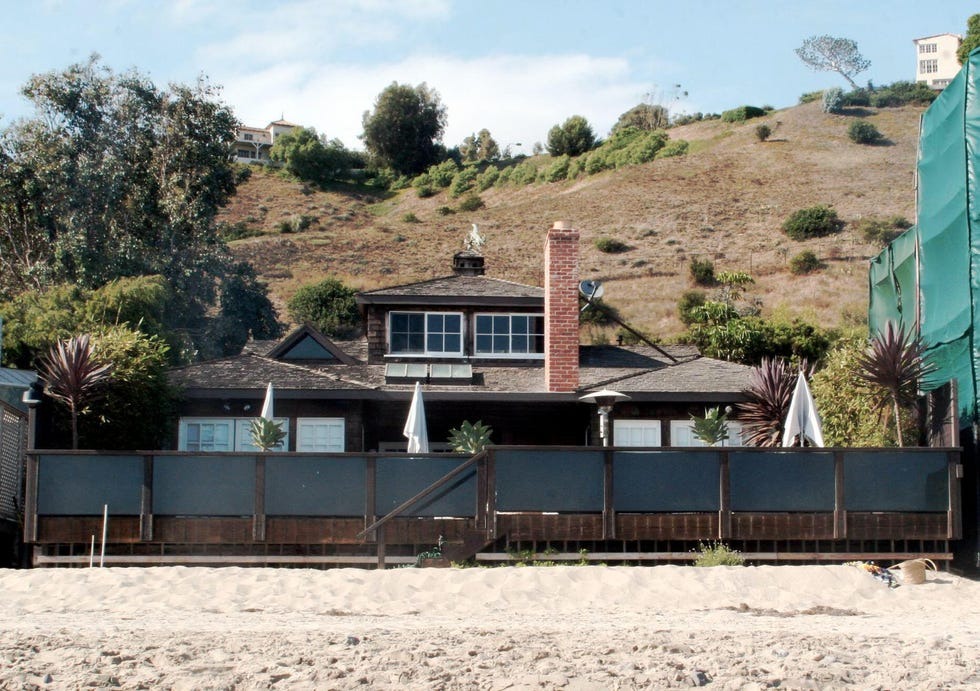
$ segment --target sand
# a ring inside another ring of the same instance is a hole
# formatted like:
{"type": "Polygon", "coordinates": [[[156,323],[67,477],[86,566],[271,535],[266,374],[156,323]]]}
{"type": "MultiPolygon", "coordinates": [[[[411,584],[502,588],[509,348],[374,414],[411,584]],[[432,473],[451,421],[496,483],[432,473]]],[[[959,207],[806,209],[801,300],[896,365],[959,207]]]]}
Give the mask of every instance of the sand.
{"type": "Polygon", "coordinates": [[[719,689],[790,688],[932,689],[980,687],[980,583],[942,572],[929,572],[926,584],[890,587],[852,566],[717,567],[661,566],[648,568],[571,566],[479,569],[391,569],[387,571],[169,567],[0,571],[0,688],[253,689],[616,689],[706,686],[719,689]]]}

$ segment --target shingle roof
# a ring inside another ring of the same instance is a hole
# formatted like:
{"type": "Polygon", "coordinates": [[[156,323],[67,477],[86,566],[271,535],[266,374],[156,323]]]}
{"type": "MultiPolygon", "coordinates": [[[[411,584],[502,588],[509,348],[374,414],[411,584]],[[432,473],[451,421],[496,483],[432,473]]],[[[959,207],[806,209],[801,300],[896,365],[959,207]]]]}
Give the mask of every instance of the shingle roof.
{"type": "Polygon", "coordinates": [[[358,293],[358,302],[384,302],[375,298],[400,297],[408,296],[421,298],[440,297],[462,298],[479,297],[529,298],[544,299],[544,292],[542,288],[484,276],[454,275],[445,277],[358,293]]]}

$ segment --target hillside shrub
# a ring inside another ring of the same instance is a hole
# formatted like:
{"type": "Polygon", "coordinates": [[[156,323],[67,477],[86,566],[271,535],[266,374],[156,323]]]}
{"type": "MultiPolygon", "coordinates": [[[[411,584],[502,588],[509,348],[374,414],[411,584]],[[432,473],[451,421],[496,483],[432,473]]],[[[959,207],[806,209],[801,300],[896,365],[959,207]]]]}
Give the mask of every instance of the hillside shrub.
{"type": "Polygon", "coordinates": [[[224,241],[228,242],[262,235],[262,231],[256,228],[251,227],[246,221],[239,221],[235,223],[219,222],[215,226],[218,234],[224,241]]]}
{"type": "Polygon", "coordinates": [[[474,187],[478,172],[475,167],[469,166],[459,171],[454,177],[450,185],[450,194],[453,198],[457,198],[474,187]]]}
{"type": "Polygon", "coordinates": [[[308,228],[316,218],[304,214],[302,215],[294,215],[281,221],[278,225],[279,232],[283,234],[296,233],[302,232],[308,228]]]}
{"type": "Polygon", "coordinates": [[[818,90],[818,91],[807,92],[802,94],[799,98],[799,104],[805,104],[822,99],[823,91],[818,90]]]}
{"type": "Polygon", "coordinates": [[[514,170],[514,166],[507,166],[499,171],[497,178],[493,184],[497,187],[502,187],[510,183],[514,170]]]}
{"type": "Polygon", "coordinates": [[[655,157],[658,159],[686,155],[689,148],[689,141],[679,139],[671,141],[658,151],[655,157]]]}
{"type": "Polygon", "coordinates": [[[671,126],[679,126],[707,120],[715,120],[720,119],[720,114],[714,113],[709,113],[695,112],[697,113],[679,115],[673,119],[671,126]]]}
{"type": "Polygon", "coordinates": [[[792,274],[797,275],[803,275],[811,273],[821,268],[822,264],[815,254],[815,253],[809,250],[804,250],[790,259],[790,269],[792,274]]]}
{"type": "Polygon", "coordinates": [[[595,245],[598,250],[604,253],[621,253],[629,250],[630,249],[628,245],[616,239],[607,237],[600,237],[595,240],[595,245]]]}
{"type": "Polygon", "coordinates": [[[523,186],[531,184],[535,182],[537,178],[537,168],[531,161],[525,161],[515,166],[509,177],[511,183],[517,186],[523,186]]]}
{"type": "Polygon", "coordinates": [[[842,105],[845,107],[870,107],[872,91],[865,88],[859,88],[843,94],[843,101],[842,105]]]}
{"type": "Polygon", "coordinates": [[[761,108],[753,106],[744,105],[733,109],[722,112],[721,119],[723,122],[736,123],[744,122],[749,119],[766,115],[766,112],[761,108]]]}
{"type": "Polygon", "coordinates": [[[848,132],[848,137],[855,143],[865,145],[874,145],[881,142],[885,137],[877,128],[874,124],[865,120],[856,120],[849,125],[848,132]]]}
{"type": "Polygon", "coordinates": [[[839,232],[843,229],[844,223],[837,215],[835,210],[825,205],[819,205],[795,211],[783,224],[782,229],[785,234],[792,239],[800,241],[817,237],[822,237],[839,232]]]}
{"type": "Polygon", "coordinates": [[[327,336],[345,336],[355,331],[360,324],[360,314],[355,299],[355,291],[336,279],[328,278],[318,283],[303,286],[287,301],[287,309],[291,319],[300,324],[310,322],[327,336]]]}
{"type": "Polygon", "coordinates": [[[694,313],[694,309],[703,305],[707,299],[707,295],[704,291],[696,290],[688,290],[683,293],[678,301],[678,313],[680,319],[687,327],[699,320],[694,313]]]}
{"type": "Polygon", "coordinates": [[[498,179],[500,175],[499,169],[493,166],[490,166],[482,173],[477,177],[475,184],[476,190],[481,193],[494,185],[498,179]]]}
{"type": "Polygon", "coordinates": [[[567,155],[562,155],[554,160],[550,166],[546,170],[544,174],[545,180],[550,183],[562,181],[567,178],[569,170],[571,158],[567,155]]]}
{"type": "Polygon", "coordinates": [[[595,145],[596,139],[594,132],[587,120],[583,116],[575,115],[566,120],[563,124],[553,126],[548,133],[547,149],[549,154],[556,157],[565,154],[576,156],[589,151],[595,145]]]}
{"type": "Polygon", "coordinates": [[[566,178],[572,180],[578,177],[583,173],[585,164],[586,156],[579,156],[571,159],[568,172],[566,178]]]}
{"type": "Polygon", "coordinates": [[[822,109],[824,113],[839,114],[844,106],[844,93],[842,89],[838,87],[834,87],[824,91],[822,95],[822,109]]]}
{"type": "Polygon", "coordinates": [[[759,124],[755,129],[755,133],[757,138],[760,142],[764,142],[768,140],[772,133],[772,129],[766,124],[759,124]]]}
{"type": "Polygon", "coordinates": [[[465,212],[471,212],[485,207],[485,203],[479,195],[471,193],[462,199],[458,206],[458,210],[465,212]]]}
{"type": "Polygon", "coordinates": [[[744,566],[745,560],[740,552],[727,546],[724,542],[713,542],[706,544],[699,542],[698,549],[693,551],[697,554],[693,564],[697,567],[732,566],[744,566]]]}
{"type": "Polygon", "coordinates": [[[714,271],[714,266],[711,260],[694,257],[690,262],[690,274],[695,284],[703,286],[713,286],[717,283],[714,271]]]}
{"type": "Polygon", "coordinates": [[[436,213],[442,216],[446,216],[456,214],[455,210],[448,206],[444,206],[436,207],[436,213]]]}
{"type": "Polygon", "coordinates": [[[449,159],[431,167],[426,171],[431,178],[433,184],[440,188],[446,188],[450,186],[459,169],[457,163],[452,159],[449,159]]]}
{"type": "Polygon", "coordinates": [[[411,185],[415,188],[417,196],[420,198],[425,198],[433,196],[436,192],[436,189],[431,176],[427,173],[422,173],[414,178],[411,185]]]}
{"type": "Polygon", "coordinates": [[[589,154],[584,166],[585,172],[589,175],[597,174],[615,166],[609,160],[607,153],[603,149],[593,151],[589,154]]]}
{"type": "Polygon", "coordinates": [[[923,82],[898,81],[874,90],[870,97],[870,105],[877,108],[892,107],[897,107],[909,104],[927,105],[933,101],[939,93],[928,86],[923,82]]]}
{"type": "Polygon", "coordinates": [[[859,220],[855,225],[855,229],[866,242],[881,246],[886,245],[912,226],[912,223],[902,216],[893,216],[888,218],[868,218],[859,220]]]}

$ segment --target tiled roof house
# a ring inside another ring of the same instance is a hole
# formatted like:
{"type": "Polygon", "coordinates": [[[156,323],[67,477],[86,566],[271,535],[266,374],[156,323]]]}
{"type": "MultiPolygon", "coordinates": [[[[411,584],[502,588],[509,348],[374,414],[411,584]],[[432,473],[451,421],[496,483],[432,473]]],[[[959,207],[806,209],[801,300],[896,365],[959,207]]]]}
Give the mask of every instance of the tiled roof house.
{"type": "Polygon", "coordinates": [[[290,451],[397,451],[406,447],[403,428],[416,380],[422,383],[430,443],[434,451],[444,447],[450,431],[466,420],[491,425],[493,443],[513,445],[601,445],[596,405],[579,400],[584,394],[610,388],[630,397],[614,407],[610,441],[616,446],[696,446],[690,431],[690,414],[703,414],[705,406],[726,405],[742,400],[750,367],[703,357],[692,346],[580,346],[578,319],[578,232],[558,223],[546,239],[545,289],[486,276],[482,256],[470,250],[455,255],[451,276],[359,293],[357,297],[364,319],[365,338],[355,341],[332,340],[305,324],[277,342],[251,342],[239,356],[177,368],[170,377],[185,392],[175,449],[193,451],[252,450],[247,429],[259,411],[268,383],[275,388],[275,414],[289,433],[284,448],[290,451]]]}

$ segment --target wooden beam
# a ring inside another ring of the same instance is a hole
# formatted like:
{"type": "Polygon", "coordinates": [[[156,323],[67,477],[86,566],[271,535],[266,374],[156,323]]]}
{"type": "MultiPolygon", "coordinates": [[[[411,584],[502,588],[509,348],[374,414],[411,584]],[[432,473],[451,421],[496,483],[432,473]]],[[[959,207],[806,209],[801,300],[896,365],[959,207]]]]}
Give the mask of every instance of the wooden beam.
{"type": "Polygon", "coordinates": [[[847,529],[845,502],[844,471],[844,453],[839,450],[834,452],[834,470],[835,492],[835,499],[833,523],[834,523],[833,534],[834,539],[846,539],[847,529]]]}
{"type": "Polygon", "coordinates": [[[37,528],[38,523],[37,508],[38,477],[39,471],[39,457],[34,454],[28,454],[26,461],[25,498],[24,539],[26,543],[33,543],[37,542],[38,533],[37,528]]]}
{"type": "Polygon", "coordinates": [[[257,542],[264,542],[266,538],[265,491],[265,480],[266,458],[264,453],[255,457],[255,476],[254,499],[253,532],[253,540],[257,542]]]}
{"type": "Polygon", "coordinates": [[[726,451],[719,451],[720,461],[719,468],[720,472],[719,483],[719,506],[718,539],[725,539],[730,537],[732,533],[732,522],[731,499],[729,453],[726,451]]]}
{"type": "Polygon", "coordinates": [[[384,570],[386,566],[385,543],[385,537],[386,527],[382,525],[377,531],[377,568],[380,570],[384,570]]]}
{"type": "MultiPolygon", "coordinates": [[[[936,561],[950,561],[954,558],[951,552],[922,553],[918,552],[890,552],[886,553],[860,552],[739,552],[748,561],[834,561],[843,562],[859,560],[892,561],[899,561],[916,558],[927,558],[936,561]]],[[[591,552],[584,556],[589,561],[692,561],[699,556],[691,551],[685,552],[591,552]]],[[[542,561],[578,561],[584,559],[581,553],[537,553],[531,558],[542,561]]],[[[479,562],[507,562],[515,560],[510,553],[480,553],[475,555],[475,560],[479,562]]]]}
{"type": "Polygon", "coordinates": [[[615,523],[614,490],[614,474],[613,461],[614,455],[612,451],[606,450],[604,454],[603,509],[603,516],[602,527],[603,539],[615,539],[615,523]]]}
{"type": "Polygon", "coordinates": [[[948,475],[948,501],[947,524],[947,539],[958,539],[962,537],[962,509],[961,482],[959,476],[961,472],[959,453],[955,451],[948,451],[947,455],[948,475]]]}
{"type": "MultiPolygon", "coordinates": [[[[105,564],[109,566],[116,565],[150,566],[155,565],[214,565],[245,564],[252,565],[275,564],[315,565],[374,564],[377,560],[375,556],[365,555],[250,555],[178,555],[106,555],[105,564]]],[[[33,560],[33,566],[80,565],[87,565],[89,561],[88,554],[65,556],[51,556],[35,553],[33,560]]],[[[389,556],[386,561],[393,564],[406,564],[415,563],[417,557],[407,556],[389,556]]]]}
{"type": "Polygon", "coordinates": [[[153,498],[153,472],[154,460],[152,455],[147,455],[143,457],[143,481],[141,486],[140,505],[140,521],[139,528],[141,541],[153,541],[153,516],[152,512],[153,498]]]}
{"type": "Polygon", "coordinates": [[[376,508],[377,468],[377,462],[375,457],[367,457],[365,460],[366,465],[365,469],[366,473],[365,502],[365,519],[364,526],[366,535],[365,538],[368,542],[377,540],[377,532],[373,530],[366,530],[377,521],[376,508]]]}

